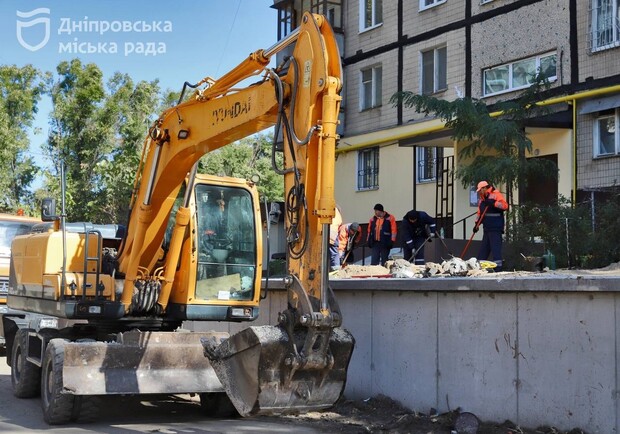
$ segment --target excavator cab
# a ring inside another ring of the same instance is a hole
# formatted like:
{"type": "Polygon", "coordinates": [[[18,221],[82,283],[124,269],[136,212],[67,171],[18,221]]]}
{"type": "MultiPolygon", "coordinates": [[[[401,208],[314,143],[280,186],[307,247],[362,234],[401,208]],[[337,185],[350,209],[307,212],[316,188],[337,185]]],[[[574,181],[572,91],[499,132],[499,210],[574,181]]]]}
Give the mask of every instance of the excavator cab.
{"type": "MultiPolygon", "coordinates": [[[[176,274],[166,312],[167,316],[187,320],[248,321],[258,318],[259,308],[262,261],[262,229],[258,193],[255,185],[249,181],[236,178],[211,176],[198,174],[190,184],[193,188],[189,204],[194,213],[191,217],[181,250],[182,257],[189,257],[190,261],[181,260],[179,269],[176,274]]],[[[164,251],[170,251],[177,210],[183,205],[186,196],[185,183],[175,200],[162,247],[164,251]]]]}

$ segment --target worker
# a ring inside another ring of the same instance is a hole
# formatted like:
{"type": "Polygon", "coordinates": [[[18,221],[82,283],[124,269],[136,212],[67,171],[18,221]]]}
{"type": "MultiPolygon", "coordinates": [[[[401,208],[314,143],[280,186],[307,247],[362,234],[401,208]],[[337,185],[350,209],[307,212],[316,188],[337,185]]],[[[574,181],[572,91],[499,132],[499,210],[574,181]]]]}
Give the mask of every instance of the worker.
{"type": "Polygon", "coordinates": [[[353,222],[349,224],[342,224],[339,229],[338,240],[338,247],[341,267],[346,264],[354,262],[354,255],[353,250],[355,246],[361,239],[362,233],[360,225],[356,222],[353,222]]]}
{"type": "Polygon", "coordinates": [[[508,204],[502,193],[486,181],[480,181],[477,185],[478,203],[477,218],[473,230],[474,233],[478,232],[480,225],[483,225],[483,236],[482,243],[477,256],[477,260],[487,260],[490,253],[492,257],[492,261],[496,264],[495,271],[501,271],[503,266],[502,251],[502,238],[505,223],[504,212],[508,210],[508,204]]]}
{"type": "Polygon", "coordinates": [[[404,259],[412,261],[412,257],[415,251],[415,259],[414,263],[417,265],[424,265],[425,262],[423,245],[427,242],[432,242],[431,238],[436,236],[436,224],[435,219],[425,212],[421,211],[411,210],[403,217],[401,224],[401,230],[404,255],[404,259]]]}
{"type": "Polygon", "coordinates": [[[391,249],[396,241],[397,233],[397,227],[395,218],[384,210],[383,204],[377,203],[374,207],[374,215],[369,221],[367,243],[371,250],[371,265],[384,265],[388,258],[391,249]]]}
{"type": "Polygon", "coordinates": [[[330,226],[329,241],[329,268],[333,271],[340,269],[340,261],[339,250],[338,237],[339,229],[342,224],[342,217],[340,208],[337,204],[335,210],[335,215],[330,226]]]}

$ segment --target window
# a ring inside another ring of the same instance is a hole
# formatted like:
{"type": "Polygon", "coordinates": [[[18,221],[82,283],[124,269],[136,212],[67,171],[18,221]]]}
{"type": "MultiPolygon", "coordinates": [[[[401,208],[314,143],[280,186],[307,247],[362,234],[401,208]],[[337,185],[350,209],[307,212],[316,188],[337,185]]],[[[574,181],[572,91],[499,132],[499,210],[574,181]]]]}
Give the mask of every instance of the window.
{"type": "Polygon", "coordinates": [[[372,147],[374,148],[363,149],[358,152],[358,169],[357,190],[366,190],[377,189],[379,185],[378,181],[379,169],[379,147],[372,147]]]}
{"type": "Polygon", "coordinates": [[[620,135],[617,127],[619,123],[620,110],[616,109],[615,111],[604,112],[596,119],[594,127],[594,157],[600,157],[620,154],[620,135]]]}
{"type": "Polygon", "coordinates": [[[592,32],[591,39],[591,46],[593,51],[601,50],[620,45],[620,21],[619,16],[620,4],[620,0],[592,0],[591,21],[591,28],[592,32]]]}
{"type": "Polygon", "coordinates": [[[443,149],[436,147],[417,147],[417,182],[427,182],[436,180],[439,171],[441,171],[441,166],[443,155],[443,149]]]}
{"type": "Polygon", "coordinates": [[[525,59],[491,68],[483,71],[483,94],[485,96],[517,90],[527,87],[532,84],[538,71],[545,76],[548,80],[552,81],[557,79],[556,59],[556,52],[525,59]]]}
{"type": "Polygon", "coordinates": [[[242,188],[210,185],[200,183],[195,186],[196,216],[197,229],[195,242],[197,247],[198,259],[196,281],[196,298],[204,300],[252,300],[256,275],[257,244],[252,199],[249,191],[242,188]]]}
{"type": "Polygon", "coordinates": [[[290,3],[279,6],[277,13],[278,13],[278,40],[284,39],[287,35],[291,33],[294,28],[297,27],[296,18],[296,14],[293,5],[290,3]]]}
{"type": "Polygon", "coordinates": [[[310,12],[325,15],[330,23],[333,29],[337,31],[343,31],[342,18],[342,0],[310,0],[310,12]]]}
{"type": "Polygon", "coordinates": [[[421,53],[421,72],[422,70],[421,80],[422,94],[430,94],[447,89],[447,51],[446,47],[441,47],[421,53]]]}
{"type": "Polygon", "coordinates": [[[377,107],[381,105],[382,89],[382,66],[376,66],[361,71],[360,103],[360,111],[361,111],[377,107]]]}
{"type": "Polygon", "coordinates": [[[448,0],[419,0],[419,7],[420,11],[431,8],[438,5],[446,2],[448,0]]]}
{"type": "Polygon", "coordinates": [[[382,0],[360,0],[360,32],[377,26],[382,23],[382,0]]]}

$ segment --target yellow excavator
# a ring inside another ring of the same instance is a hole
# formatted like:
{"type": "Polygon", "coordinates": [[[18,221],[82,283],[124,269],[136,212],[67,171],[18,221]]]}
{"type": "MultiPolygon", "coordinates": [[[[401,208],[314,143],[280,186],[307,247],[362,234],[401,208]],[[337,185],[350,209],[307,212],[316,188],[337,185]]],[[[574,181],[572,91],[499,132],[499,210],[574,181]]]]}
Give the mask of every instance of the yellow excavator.
{"type": "Polygon", "coordinates": [[[8,354],[14,395],[21,398],[40,396],[45,420],[52,425],[94,418],[98,395],[198,393],[205,410],[220,415],[231,403],[240,415],[296,413],[330,408],[342,394],[355,339],[342,326],[342,316],[328,283],[328,236],[330,223],[335,214],[334,170],[342,71],[336,40],[325,17],[306,13],[298,29],[269,49],[257,51],[217,81],[207,77],[195,85],[192,97],[165,111],[149,130],[136,180],[127,227],[66,222],[64,199],[59,214],[54,200],[43,200],[42,213],[43,228],[13,240],[8,305],[31,320],[28,326],[16,326],[11,317],[3,318],[6,330],[13,330],[8,354]],[[287,247],[287,309],[280,313],[277,325],[251,326],[233,335],[220,332],[184,332],[180,327],[184,321],[250,322],[258,317],[261,289],[262,229],[256,185],[252,181],[195,174],[198,161],[205,154],[271,126],[283,136],[284,165],[274,168],[284,176],[287,247]],[[275,68],[269,68],[270,59],[285,48],[291,55],[275,68]],[[241,82],[256,76],[258,82],[243,88],[241,82]]]}

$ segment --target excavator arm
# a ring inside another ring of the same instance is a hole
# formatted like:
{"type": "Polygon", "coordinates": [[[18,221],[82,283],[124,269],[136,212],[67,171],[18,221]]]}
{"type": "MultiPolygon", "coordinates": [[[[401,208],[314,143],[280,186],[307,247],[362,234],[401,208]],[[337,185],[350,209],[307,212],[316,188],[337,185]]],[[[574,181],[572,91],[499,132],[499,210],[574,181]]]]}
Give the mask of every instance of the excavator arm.
{"type": "MultiPolygon", "coordinates": [[[[284,175],[286,208],[288,309],[280,313],[278,326],[250,327],[222,342],[203,340],[205,352],[233,403],[241,414],[275,414],[328,408],[342,395],[346,379],[346,372],[354,344],[352,336],[341,328],[341,315],[328,283],[327,260],[329,225],[335,214],[334,183],[334,166],[342,72],[338,49],[331,28],[323,16],[305,13],[299,28],[287,38],[268,50],[259,50],[219,80],[203,79],[206,87],[195,92],[192,98],[164,112],[151,128],[145,146],[146,150],[136,184],[139,188],[133,202],[127,237],[118,258],[119,271],[125,275],[121,301],[127,315],[135,314],[131,296],[152,277],[152,271],[161,259],[161,247],[173,203],[184,180],[203,155],[273,125],[284,139],[284,166],[275,169],[284,175]],[[268,60],[279,51],[293,48],[285,66],[267,71],[268,60]],[[243,79],[263,73],[263,80],[248,88],[234,89],[243,79]]],[[[157,301],[158,314],[164,313],[172,290],[173,273],[180,255],[181,238],[189,221],[190,209],[185,203],[177,212],[176,225],[166,258],[164,282],[157,301]]]]}

